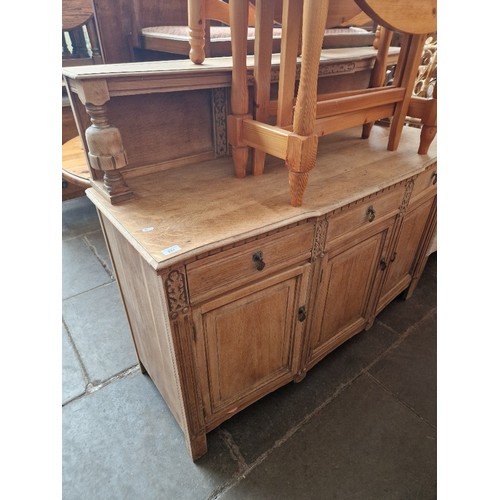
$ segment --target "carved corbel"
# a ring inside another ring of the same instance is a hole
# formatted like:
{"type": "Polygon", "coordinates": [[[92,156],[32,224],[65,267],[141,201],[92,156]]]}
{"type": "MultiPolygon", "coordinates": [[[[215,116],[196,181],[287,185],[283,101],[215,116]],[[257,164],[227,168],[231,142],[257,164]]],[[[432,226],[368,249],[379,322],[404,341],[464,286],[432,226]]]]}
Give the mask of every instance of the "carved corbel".
{"type": "Polygon", "coordinates": [[[112,204],[116,204],[129,199],[133,197],[133,193],[129,188],[119,170],[127,165],[127,160],[126,153],[124,149],[119,129],[109,124],[106,112],[106,104],[96,105],[88,103],[85,106],[91,120],[91,126],[87,128],[85,134],[88,147],[88,158],[93,169],[104,172],[104,189],[112,204]]]}
{"type": "Polygon", "coordinates": [[[112,204],[117,204],[135,196],[126,183],[120,170],[127,165],[127,158],[119,129],[108,122],[106,104],[110,99],[107,83],[101,80],[82,80],[72,82],[71,87],[76,93],[83,104],[91,120],[91,124],[84,133],[88,149],[88,156],[91,167],[97,171],[103,172],[103,187],[102,191],[112,204]]]}

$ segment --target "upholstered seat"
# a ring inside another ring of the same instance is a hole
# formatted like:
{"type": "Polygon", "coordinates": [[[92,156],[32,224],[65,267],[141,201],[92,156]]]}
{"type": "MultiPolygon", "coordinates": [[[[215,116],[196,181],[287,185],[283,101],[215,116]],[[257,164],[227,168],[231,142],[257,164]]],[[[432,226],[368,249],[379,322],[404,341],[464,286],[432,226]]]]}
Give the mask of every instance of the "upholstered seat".
{"type": "MultiPolygon", "coordinates": [[[[190,57],[193,62],[201,64],[206,57],[212,57],[231,56],[231,34],[229,16],[229,4],[220,0],[188,0],[186,4],[189,20],[187,25],[163,25],[143,27],[140,31],[141,48],[143,49],[190,57]]],[[[374,38],[374,32],[370,29],[363,29],[366,24],[372,25],[370,18],[361,12],[352,0],[349,8],[344,19],[338,19],[339,26],[328,25],[323,38],[323,48],[336,48],[366,46],[371,46],[374,38]]],[[[272,52],[276,53],[280,51],[282,31],[281,26],[281,15],[282,9],[281,0],[276,0],[272,17],[274,26],[272,33],[272,52]]],[[[247,54],[254,54],[255,30],[255,2],[251,1],[248,5],[249,11],[247,33],[247,54]]]]}

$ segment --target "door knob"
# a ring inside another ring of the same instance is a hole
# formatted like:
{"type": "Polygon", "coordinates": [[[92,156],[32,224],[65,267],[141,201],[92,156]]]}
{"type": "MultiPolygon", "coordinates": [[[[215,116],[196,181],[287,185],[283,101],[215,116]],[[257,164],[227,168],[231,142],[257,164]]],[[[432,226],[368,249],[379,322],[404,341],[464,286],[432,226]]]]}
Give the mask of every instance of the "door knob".
{"type": "Polygon", "coordinates": [[[259,271],[263,270],[266,264],[265,263],[263,259],[263,255],[261,251],[260,251],[253,253],[252,259],[254,263],[257,270],[259,271]]]}

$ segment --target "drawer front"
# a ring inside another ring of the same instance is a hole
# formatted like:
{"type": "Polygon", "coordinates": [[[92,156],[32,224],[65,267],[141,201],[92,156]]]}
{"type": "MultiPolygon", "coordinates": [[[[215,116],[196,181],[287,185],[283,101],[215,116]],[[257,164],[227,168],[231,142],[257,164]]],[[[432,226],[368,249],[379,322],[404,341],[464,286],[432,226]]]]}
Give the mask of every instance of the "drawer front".
{"type": "Polygon", "coordinates": [[[403,199],[405,190],[405,185],[401,184],[388,191],[375,196],[363,202],[333,214],[329,219],[327,238],[327,243],[340,237],[350,233],[355,230],[364,227],[380,220],[386,216],[398,211],[403,199]]]}
{"type": "Polygon", "coordinates": [[[415,200],[418,197],[427,190],[431,189],[435,189],[437,182],[437,163],[428,168],[418,176],[415,180],[413,189],[411,197],[411,201],[415,200]]]}
{"type": "Polygon", "coordinates": [[[202,259],[187,265],[187,271],[188,285],[191,303],[197,303],[227,290],[233,289],[241,285],[267,276],[288,266],[309,260],[311,255],[314,227],[312,223],[306,223],[278,233],[240,245],[236,247],[202,259]]]}

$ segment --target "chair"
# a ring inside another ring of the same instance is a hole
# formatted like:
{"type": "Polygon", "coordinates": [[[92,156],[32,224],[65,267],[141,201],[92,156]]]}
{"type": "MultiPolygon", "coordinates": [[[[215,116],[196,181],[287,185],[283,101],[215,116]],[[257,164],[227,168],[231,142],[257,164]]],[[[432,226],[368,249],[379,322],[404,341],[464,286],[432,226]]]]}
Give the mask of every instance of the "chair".
{"type": "Polygon", "coordinates": [[[437,132],[437,38],[435,34],[426,39],[417,76],[409,106],[407,120],[410,125],[416,126],[421,128],[421,140],[418,152],[420,154],[426,154],[437,132]]]}
{"type": "Polygon", "coordinates": [[[94,64],[99,64],[103,63],[103,59],[100,48],[101,46],[93,10],[92,1],[86,0],[63,0],[62,5],[62,52],[63,66],[94,64]]]}
{"type": "Polygon", "coordinates": [[[352,2],[341,0],[283,0],[283,30],[280,60],[278,97],[275,103],[270,101],[268,88],[270,59],[270,45],[272,0],[256,0],[256,19],[257,41],[255,51],[254,74],[257,87],[254,91],[255,115],[249,114],[245,29],[247,18],[246,2],[230,2],[231,15],[233,71],[231,95],[232,114],[228,118],[228,140],[231,145],[234,168],[236,177],[245,177],[250,148],[254,148],[253,175],[263,174],[265,154],[284,159],[289,172],[290,202],[292,206],[301,206],[310,171],[315,165],[319,137],[359,125],[363,125],[362,137],[368,138],[372,122],[381,118],[392,117],[388,146],[389,151],[397,149],[411,100],[413,87],[426,35],[436,31],[436,0],[407,0],[396,3],[383,0],[356,0],[357,6],[381,27],[376,59],[369,88],[317,96],[317,80],[325,27],[330,23],[338,25],[346,16],[346,9],[352,8],[352,2]],[[387,53],[394,30],[401,33],[401,48],[393,84],[385,87],[387,53]],[[299,40],[302,40],[298,91],[295,96],[295,78],[299,40]],[[296,12],[302,12],[302,18],[296,12]]]}
{"type": "MultiPolygon", "coordinates": [[[[62,66],[77,66],[95,64],[100,64],[104,63],[97,27],[93,10],[92,0],[63,0],[62,5],[62,66]]],[[[67,94],[67,90],[63,81],[62,90],[62,174],[63,200],[69,199],[84,195],[84,190],[90,186],[90,172],[83,147],[74,118],[67,94]]]]}
{"type": "MultiPolygon", "coordinates": [[[[188,20],[188,25],[167,25],[143,27],[140,31],[141,45],[143,49],[187,56],[196,64],[202,64],[206,57],[231,56],[231,39],[228,2],[220,0],[187,0],[188,20]]],[[[339,21],[339,25],[325,30],[323,48],[335,48],[357,46],[369,46],[373,43],[374,33],[366,28],[372,25],[371,19],[367,16],[351,1],[353,8],[346,12],[347,16],[339,21]]],[[[282,0],[276,0],[274,11],[270,14],[274,22],[272,33],[272,53],[280,52],[282,30],[281,25],[282,0]]],[[[255,11],[254,0],[248,3],[248,23],[246,35],[247,43],[247,54],[254,54],[255,34],[255,11]]]]}
{"type": "MultiPolygon", "coordinates": [[[[229,25],[229,8],[228,3],[221,0],[187,0],[188,25],[167,25],[147,27],[141,29],[142,48],[187,56],[196,64],[201,64],[206,56],[213,57],[231,54],[231,35],[229,25]]],[[[248,24],[247,38],[253,39],[255,22],[254,5],[248,4],[248,24]]]]}

